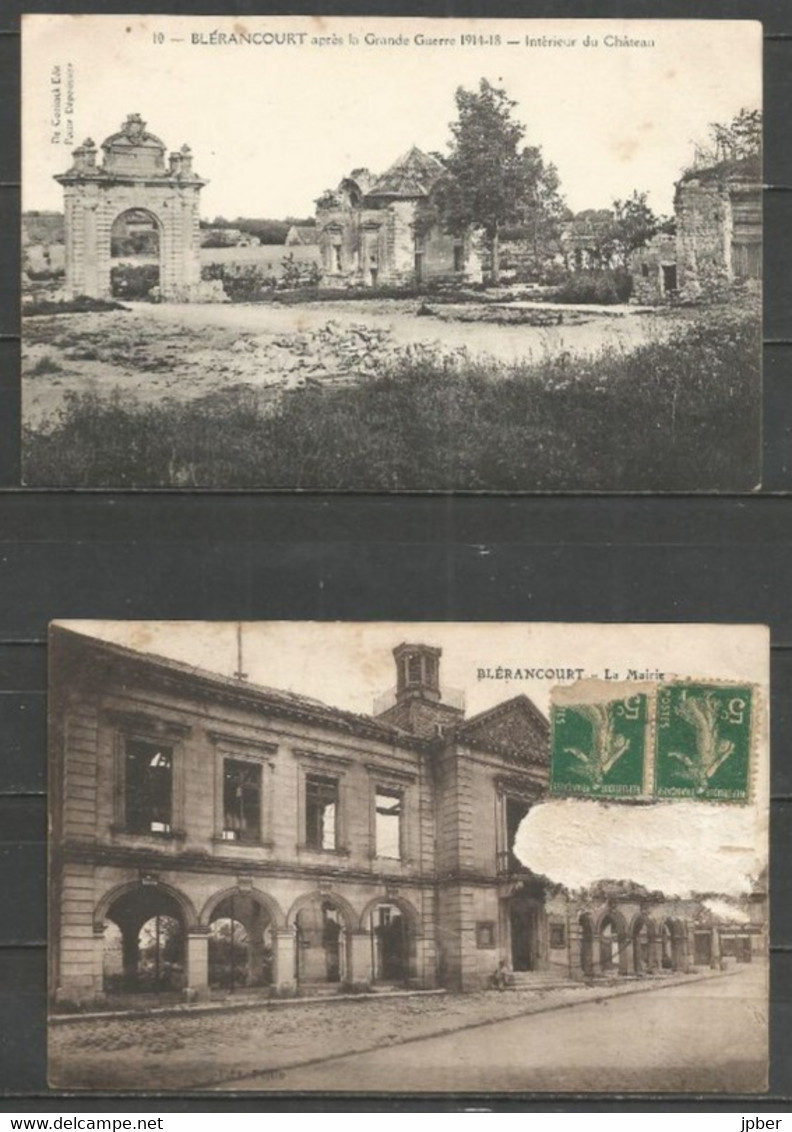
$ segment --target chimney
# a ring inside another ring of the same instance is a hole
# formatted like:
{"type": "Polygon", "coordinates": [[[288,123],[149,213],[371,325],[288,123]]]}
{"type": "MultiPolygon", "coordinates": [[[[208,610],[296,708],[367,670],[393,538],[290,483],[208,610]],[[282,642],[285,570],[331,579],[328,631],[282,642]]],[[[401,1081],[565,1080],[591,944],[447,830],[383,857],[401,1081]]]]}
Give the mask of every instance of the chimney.
{"type": "Polygon", "coordinates": [[[439,665],[442,649],[422,644],[402,643],[393,650],[397,673],[396,702],[400,703],[415,699],[437,703],[442,699],[439,681],[439,665]]]}

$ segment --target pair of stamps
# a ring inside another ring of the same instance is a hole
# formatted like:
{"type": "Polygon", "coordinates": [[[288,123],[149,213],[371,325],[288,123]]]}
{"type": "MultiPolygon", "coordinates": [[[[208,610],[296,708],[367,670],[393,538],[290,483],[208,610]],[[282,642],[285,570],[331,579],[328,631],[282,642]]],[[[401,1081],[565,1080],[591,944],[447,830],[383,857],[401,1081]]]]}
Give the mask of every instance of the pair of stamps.
{"type": "Polygon", "coordinates": [[[551,789],[552,794],[613,798],[647,797],[745,803],[749,800],[754,688],[748,685],[679,682],[647,686],[621,686],[581,695],[581,687],[560,690],[552,706],[551,789]]]}

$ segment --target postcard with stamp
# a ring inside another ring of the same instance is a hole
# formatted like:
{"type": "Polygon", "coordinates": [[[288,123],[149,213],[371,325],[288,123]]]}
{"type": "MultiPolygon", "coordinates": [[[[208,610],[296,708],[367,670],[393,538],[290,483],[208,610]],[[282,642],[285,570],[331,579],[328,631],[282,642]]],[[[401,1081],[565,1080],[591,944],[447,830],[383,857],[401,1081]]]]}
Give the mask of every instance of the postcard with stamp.
{"type": "Polygon", "coordinates": [[[766,1089],[768,1056],[768,631],[762,626],[419,623],[185,623],[72,621],[52,624],[50,640],[50,777],[49,1080],[61,1089],[134,1091],[592,1092],[758,1093],[766,1089]]]}
{"type": "Polygon", "coordinates": [[[761,25],[721,20],[543,20],[91,15],[26,15],[23,19],[23,474],[28,486],[95,488],[141,487],[414,492],[751,491],[760,479],[762,170],[761,25]]]}

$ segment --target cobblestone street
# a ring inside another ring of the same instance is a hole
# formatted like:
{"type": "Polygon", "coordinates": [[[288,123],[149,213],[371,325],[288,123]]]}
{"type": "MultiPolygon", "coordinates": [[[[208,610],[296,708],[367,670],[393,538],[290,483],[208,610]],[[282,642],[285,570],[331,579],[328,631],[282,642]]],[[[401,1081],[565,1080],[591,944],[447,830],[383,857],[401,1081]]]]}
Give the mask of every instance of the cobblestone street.
{"type": "MultiPolygon", "coordinates": [[[[373,997],[226,1010],[188,1010],[119,1018],[69,1019],[50,1026],[49,1082],[60,1087],[162,1090],[216,1088],[234,1088],[245,1078],[245,1088],[301,1087],[290,1073],[287,1086],[285,1071],[345,1055],[385,1048],[517,1017],[615,998],[657,991],[675,984],[692,988],[709,980],[719,987],[736,976],[734,970],[725,975],[702,974],[617,982],[607,985],[481,992],[467,995],[409,995],[377,999],[373,997]]],[[[336,1084],[315,1085],[319,1088],[346,1087],[328,1066],[336,1084]]]]}

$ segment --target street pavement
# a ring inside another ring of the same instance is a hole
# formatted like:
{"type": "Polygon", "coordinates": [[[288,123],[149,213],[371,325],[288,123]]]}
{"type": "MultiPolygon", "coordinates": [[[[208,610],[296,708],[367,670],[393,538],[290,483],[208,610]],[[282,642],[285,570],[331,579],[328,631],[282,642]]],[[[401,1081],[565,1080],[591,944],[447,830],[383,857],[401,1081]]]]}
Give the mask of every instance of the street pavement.
{"type": "Polygon", "coordinates": [[[725,976],[595,1001],[547,1012],[481,1025],[430,1038],[415,1040],[366,1053],[328,1058],[318,1063],[234,1081],[232,1088],[265,1091],[381,1091],[394,1092],[603,1091],[654,1091],[739,1093],[763,1090],[766,1086],[767,1034],[767,967],[757,963],[725,976]]]}

